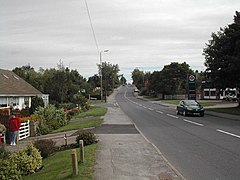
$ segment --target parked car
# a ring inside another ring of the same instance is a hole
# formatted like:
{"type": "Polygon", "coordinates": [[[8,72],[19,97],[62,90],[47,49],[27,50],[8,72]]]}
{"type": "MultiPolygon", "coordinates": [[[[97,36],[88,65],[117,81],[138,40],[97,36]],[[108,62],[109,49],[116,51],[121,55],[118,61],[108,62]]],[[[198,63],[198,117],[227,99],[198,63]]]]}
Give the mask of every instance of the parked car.
{"type": "Polygon", "coordinates": [[[194,115],[198,115],[202,117],[204,116],[204,108],[195,100],[181,100],[178,106],[177,107],[177,114],[182,114],[184,116],[191,114],[194,115]]]}

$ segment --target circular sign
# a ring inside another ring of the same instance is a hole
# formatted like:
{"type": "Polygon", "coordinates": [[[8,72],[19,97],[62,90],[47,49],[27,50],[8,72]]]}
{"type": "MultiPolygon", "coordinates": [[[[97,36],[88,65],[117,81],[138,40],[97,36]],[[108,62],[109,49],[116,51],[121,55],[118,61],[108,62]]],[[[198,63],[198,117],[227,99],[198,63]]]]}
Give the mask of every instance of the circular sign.
{"type": "Polygon", "coordinates": [[[193,81],[191,82],[195,81],[195,76],[194,75],[190,75],[188,79],[190,80],[188,81],[193,81]]]}

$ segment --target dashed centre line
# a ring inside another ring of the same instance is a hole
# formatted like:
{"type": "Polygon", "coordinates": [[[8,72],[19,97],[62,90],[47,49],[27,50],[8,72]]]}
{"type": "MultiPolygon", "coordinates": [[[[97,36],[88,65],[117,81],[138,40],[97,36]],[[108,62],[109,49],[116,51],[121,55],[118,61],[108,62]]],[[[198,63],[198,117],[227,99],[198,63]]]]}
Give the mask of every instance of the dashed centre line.
{"type": "Polygon", "coordinates": [[[240,138],[240,135],[238,135],[225,131],[224,131],[220,129],[216,129],[217,131],[234,137],[240,138]]]}
{"type": "MultiPolygon", "coordinates": [[[[217,131],[224,134],[229,135],[233,137],[239,138],[240,140],[240,135],[239,135],[225,131],[220,129],[216,129],[216,131],[217,131]]],[[[155,110],[151,108],[149,108],[143,105],[138,103],[131,100],[127,97],[126,98],[126,93],[125,91],[124,97],[131,102],[139,106],[149,110],[153,111],[155,110]]],[[[192,121],[185,119],[182,120],[188,123],[189,123],[203,127],[204,126],[203,124],[192,121]]],[[[176,116],[170,114],[166,114],[167,116],[178,119],[180,117],[176,116]]],[[[164,112],[157,110],[154,111],[156,112],[162,114],[164,114],[164,112]]],[[[117,102],[116,105],[117,106],[118,106],[117,102]]]]}
{"type": "Polygon", "coordinates": [[[172,117],[178,119],[179,117],[169,114],[167,114],[167,116],[172,117]]]}
{"type": "Polygon", "coordinates": [[[183,121],[193,124],[200,126],[205,126],[202,124],[198,123],[185,119],[183,119],[183,121]]]}
{"type": "Polygon", "coordinates": [[[156,110],[157,113],[163,114],[163,112],[161,111],[156,110]]]}

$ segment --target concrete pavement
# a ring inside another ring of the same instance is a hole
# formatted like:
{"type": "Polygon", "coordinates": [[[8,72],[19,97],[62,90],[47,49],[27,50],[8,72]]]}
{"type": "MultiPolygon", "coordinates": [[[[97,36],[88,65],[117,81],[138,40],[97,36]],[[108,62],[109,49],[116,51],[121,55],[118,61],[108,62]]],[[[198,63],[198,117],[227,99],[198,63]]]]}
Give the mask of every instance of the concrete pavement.
{"type": "MultiPolygon", "coordinates": [[[[131,121],[118,106],[115,100],[116,91],[108,98],[108,102],[106,105],[108,108],[108,112],[104,117],[103,128],[99,130],[95,129],[99,140],[99,147],[97,151],[97,160],[94,168],[95,170],[94,179],[99,180],[175,180],[184,179],[180,173],[166,160],[158,149],[152,144],[136,129],[134,124],[131,121]],[[111,127],[107,129],[106,127],[111,127]]],[[[76,138],[75,134],[76,130],[64,132],[35,137],[31,137],[21,141],[15,146],[6,146],[7,150],[15,151],[24,148],[30,142],[32,142],[38,139],[51,139],[55,141],[58,146],[65,144],[64,136],[67,135],[68,144],[74,143],[76,138]]]]}
{"type": "MultiPolygon", "coordinates": [[[[95,167],[95,172],[94,179],[99,180],[165,180],[171,180],[184,179],[179,172],[176,171],[167,161],[157,149],[140,133],[132,133],[132,134],[125,132],[124,134],[116,132],[112,132],[111,134],[107,134],[103,133],[98,135],[99,139],[99,147],[97,155],[97,159],[95,167]]],[[[133,125],[132,121],[128,118],[118,106],[115,100],[116,90],[108,99],[108,111],[104,118],[103,126],[106,125],[111,125],[115,126],[124,125],[133,125]]]]}

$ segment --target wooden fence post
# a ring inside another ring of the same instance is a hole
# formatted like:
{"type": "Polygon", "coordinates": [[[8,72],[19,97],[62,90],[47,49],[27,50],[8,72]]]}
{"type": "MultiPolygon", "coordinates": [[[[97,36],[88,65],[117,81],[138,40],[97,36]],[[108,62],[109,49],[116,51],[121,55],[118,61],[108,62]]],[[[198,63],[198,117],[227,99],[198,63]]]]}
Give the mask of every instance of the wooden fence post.
{"type": "Polygon", "coordinates": [[[78,167],[77,156],[76,149],[73,149],[71,152],[72,162],[73,176],[79,175],[78,174],[78,167]]]}
{"type": "Polygon", "coordinates": [[[84,163],[84,144],[83,140],[81,140],[79,141],[80,155],[80,163],[84,163]]]}
{"type": "Polygon", "coordinates": [[[65,134],[64,137],[65,142],[65,146],[67,146],[68,145],[67,140],[67,134],[65,134]]]}

